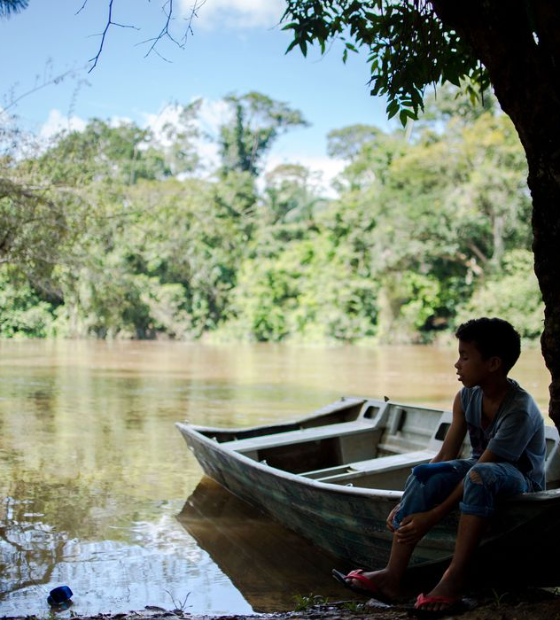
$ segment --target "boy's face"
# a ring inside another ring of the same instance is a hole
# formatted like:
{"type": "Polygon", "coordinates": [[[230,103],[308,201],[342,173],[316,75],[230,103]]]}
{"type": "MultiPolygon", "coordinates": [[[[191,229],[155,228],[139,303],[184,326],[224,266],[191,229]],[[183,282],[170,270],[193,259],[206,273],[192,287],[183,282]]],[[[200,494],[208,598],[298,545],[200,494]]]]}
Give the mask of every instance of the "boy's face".
{"type": "Polygon", "coordinates": [[[501,364],[501,360],[496,357],[491,357],[485,360],[476,346],[474,342],[468,342],[459,340],[458,350],[459,354],[458,360],[455,364],[459,381],[461,381],[465,387],[474,387],[485,383],[485,382],[501,364]]]}

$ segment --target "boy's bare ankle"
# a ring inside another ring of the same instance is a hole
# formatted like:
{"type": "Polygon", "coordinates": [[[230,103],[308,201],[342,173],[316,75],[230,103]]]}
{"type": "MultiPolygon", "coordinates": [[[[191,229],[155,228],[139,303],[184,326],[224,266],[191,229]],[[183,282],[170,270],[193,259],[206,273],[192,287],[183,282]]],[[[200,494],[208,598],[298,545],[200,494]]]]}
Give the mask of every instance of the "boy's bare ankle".
{"type": "Polygon", "coordinates": [[[455,565],[451,564],[444,573],[442,577],[442,581],[448,581],[456,583],[463,583],[465,579],[465,572],[462,568],[454,566],[455,565]]]}
{"type": "Polygon", "coordinates": [[[429,594],[432,595],[456,596],[463,592],[465,581],[465,575],[463,571],[452,566],[450,566],[445,572],[439,582],[429,594]]]}
{"type": "Polygon", "coordinates": [[[390,569],[386,568],[377,571],[365,573],[365,576],[369,579],[386,594],[392,596],[397,594],[399,590],[400,580],[390,569]]]}
{"type": "Polygon", "coordinates": [[[389,569],[385,568],[378,572],[378,580],[379,586],[383,588],[388,594],[395,596],[399,593],[401,584],[401,577],[389,569]]]}

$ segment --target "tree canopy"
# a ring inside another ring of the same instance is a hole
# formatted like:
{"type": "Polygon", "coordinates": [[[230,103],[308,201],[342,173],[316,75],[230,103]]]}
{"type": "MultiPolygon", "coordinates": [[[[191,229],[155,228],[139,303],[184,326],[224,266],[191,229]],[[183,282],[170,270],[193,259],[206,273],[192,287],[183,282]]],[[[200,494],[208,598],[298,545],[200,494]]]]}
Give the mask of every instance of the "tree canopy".
{"type": "Polygon", "coordinates": [[[293,40],[288,49],[298,46],[305,56],[310,44],[318,43],[324,53],[330,39],[339,38],[344,44],[343,58],[363,47],[368,51],[371,71],[371,95],[386,95],[388,102],[387,111],[389,119],[398,114],[404,125],[407,118],[416,118],[423,105],[426,86],[449,82],[459,87],[467,78],[469,91],[475,95],[489,87],[488,73],[470,46],[452,27],[441,21],[428,0],[407,0],[403,1],[373,0],[369,2],[356,2],[352,0],[317,2],[313,0],[287,0],[287,7],[283,19],[288,22],[283,28],[292,31],[293,40]]]}
{"type": "Polygon", "coordinates": [[[557,144],[560,140],[560,124],[558,113],[560,102],[560,45],[560,5],[550,0],[461,0],[453,3],[442,0],[371,0],[364,2],[349,0],[287,0],[285,28],[293,32],[292,48],[298,46],[305,55],[309,45],[316,42],[325,52],[328,40],[339,37],[345,44],[344,56],[362,46],[368,51],[371,70],[372,94],[385,94],[388,99],[388,116],[399,115],[403,124],[423,107],[423,96],[428,85],[448,82],[463,87],[473,96],[485,91],[491,85],[502,108],[511,118],[522,142],[528,162],[528,183],[533,199],[532,221],[535,269],[545,304],[544,328],[542,338],[543,355],[552,376],[550,416],[560,425],[560,288],[557,277],[560,266],[560,158],[557,144]]]}
{"type": "Polygon", "coordinates": [[[254,92],[250,92],[242,96],[228,95],[225,100],[229,104],[232,115],[231,121],[220,128],[220,150],[223,163],[222,168],[225,173],[230,171],[247,172],[255,177],[260,171],[259,163],[275,140],[284,132],[292,128],[308,125],[300,112],[289,107],[286,103],[273,100],[264,94],[254,92]]]}
{"type": "Polygon", "coordinates": [[[273,112],[289,113],[290,126],[299,127],[303,114],[256,92],[228,98],[232,111],[215,136],[221,161],[203,177],[189,174],[199,159],[196,131],[191,128],[199,106],[181,108],[184,121],[162,139],[132,123],[113,124],[93,118],[83,130],[61,133],[46,150],[36,149],[0,159],[0,291],[0,336],[49,336],[191,339],[206,336],[254,340],[355,341],[374,338],[382,342],[428,342],[450,329],[469,312],[487,312],[491,300],[499,291],[499,314],[514,318],[525,339],[538,337],[542,307],[530,259],[529,199],[523,181],[526,171],[523,152],[508,117],[493,110],[467,114],[469,102],[453,87],[426,101],[427,115],[415,124],[412,134],[398,130],[388,133],[372,126],[353,126],[332,130],[328,138],[332,156],[344,157],[347,164],[337,180],[338,196],[326,198],[313,172],[298,164],[283,163],[257,178],[267,150],[280,132],[291,128],[273,112]],[[236,136],[237,141],[255,145],[252,165],[247,168],[224,145],[224,136],[236,136]],[[259,101],[266,114],[239,125],[235,111],[239,101],[259,101]],[[254,138],[267,132],[267,144],[254,138]]]}

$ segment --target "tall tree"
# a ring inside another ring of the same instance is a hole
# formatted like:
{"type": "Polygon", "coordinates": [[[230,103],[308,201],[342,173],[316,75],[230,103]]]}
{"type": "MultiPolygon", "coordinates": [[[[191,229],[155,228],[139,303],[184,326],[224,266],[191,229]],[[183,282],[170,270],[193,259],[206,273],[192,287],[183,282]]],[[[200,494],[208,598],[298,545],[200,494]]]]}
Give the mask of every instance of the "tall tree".
{"type": "Polygon", "coordinates": [[[245,172],[255,176],[260,172],[259,165],[264,155],[280,135],[293,127],[306,126],[307,123],[300,112],[291,108],[285,103],[274,100],[263,94],[256,92],[250,92],[241,96],[231,95],[226,98],[232,112],[232,117],[229,123],[224,124],[221,128],[219,142],[223,169],[225,173],[232,171],[245,172]]]}
{"type": "Polygon", "coordinates": [[[266,184],[265,189],[265,204],[270,213],[270,219],[273,224],[281,222],[300,220],[306,219],[311,220],[316,206],[324,202],[318,195],[312,183],[312,173],[306,168],[298,164],[281,164],[265,175],[266,184]]]}
{"type": "Polygon", "coordinates": [[[109,122],[99,119],[91,119],[83,131],[74,130],[68,133],[62,133],[42,158],[44,169],[49,175],[54,184],[73,182],[79,184],[103,179],[108,181],[132,185],[142,179],[162,179],[171,175],[171,170],[162,149],[154,141],[150,130],[141,128],[131,122],[126,122],[114,127],[109,122]]]}
{"type": "Polygon", "coordinates": [[[361,124],[357,124],[343,128],[331,130],[327,136],[327,152],[329,156],[352,161],[358,156],[365,145],[372,142],[380,135],[381,131],[377,128],[372,126],[361,124]]]}
{"type": "Polygon", "coordinates": [[[388,116],[399,115],[403,123],[416,116],[423,105],[423,95],[427,86],[441,82],[464,83],[473,96],[492,85],[501,107],[511,118],[521,139],[528,162],[528,182],[533,202],[532,222],[535,269],[545,304],[544,330],[541,341],[544,358],[552,377],[549,412],[556,425],[560,427],[560,290],[557,275],[560,270],[560,117],[560,4],[551,0],[374,0],[365,3],[352,0],[288,0],[284,18],[290,22],[284,27],[293,31],[292,47],[298,46],[305,55],[309,44],[317,42],[324,52],[329,39],[340,38],[345,44],[345,54],[362,46],[368,50],[371,69],[372,94],[388,96],[388,116]]]}

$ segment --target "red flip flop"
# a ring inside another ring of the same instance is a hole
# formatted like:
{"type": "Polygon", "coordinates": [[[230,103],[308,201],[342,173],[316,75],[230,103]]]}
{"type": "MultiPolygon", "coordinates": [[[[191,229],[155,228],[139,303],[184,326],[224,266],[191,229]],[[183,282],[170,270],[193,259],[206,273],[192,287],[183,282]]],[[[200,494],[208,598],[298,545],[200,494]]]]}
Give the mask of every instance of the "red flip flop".
{"type": "Polygon", "coordinates": [[[366,577],[363,569],[357,569],[345,575],[345,574],[333,568],[332,573],[333,577],[340,583],[354,592],[374,598],[383,603],[389,604],[392,602],[390,598],[385,595],[373,584],[371,580],[366,577]],[[362,585],[358,586],[351,582],[352,579],[359,581],[362,585]]]}
{"type": "Polygon", "coordinates": [[[427,596],[422,593],[418,595],[413,611],[415,615],[423,617],[429,617],[433,618],[464,610],[465,610],[462,597],[440,596],[427,596]],[[426,605],[439,604],[445,605],[445,608],[437,610],[426,609],[426,605]]]}

